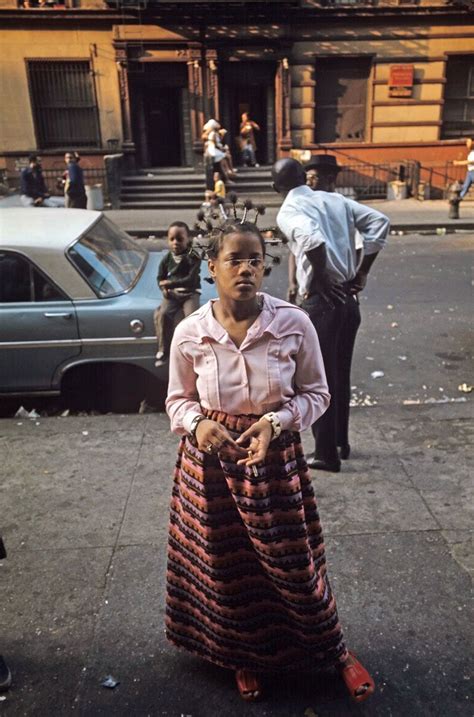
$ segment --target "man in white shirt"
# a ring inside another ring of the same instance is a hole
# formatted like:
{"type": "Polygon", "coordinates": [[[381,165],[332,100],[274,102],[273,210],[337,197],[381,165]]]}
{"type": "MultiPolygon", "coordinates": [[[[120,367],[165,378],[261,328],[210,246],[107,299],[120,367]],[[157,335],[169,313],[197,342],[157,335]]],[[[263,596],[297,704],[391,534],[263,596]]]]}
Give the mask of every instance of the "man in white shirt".
{"type": "Polygon", "coordinates": [[[470,137],[466,141],[466,145],[468,153],[467,160],[453,160],[453,164],[457,166],[467,166],[467,171],[466,175],[460,194],[460,199],[464,198],[468,192],[471,186],[474,182],[474,156],[473,141],[470,137]]]}
{"type": "Polygon", "coordinates": [[[277,224],[289,241],[289,248],[295,257],[298,288],[303,307],[308,313],[318,333],[331,395],[331,404],[328,410],[312,427],[315,443],[315,454],[309,457],[308,464],[311,468],[339,472],[341,464],[340,457],[348,458],[350,451],[348,436],[350,390],[350,373],[354,344],[360,321],[360,313],[357,295],[365,286],[368,273],[378,253],[384,246],[389,229],[389,220],[385,215],[334,192],[335,181],[339,168],[334,157],[319,160],[317,170],[318,180],[315,190],[307,186],[305,172],[301,164],[292,159],[278,160],[272,168],[274,187],[285,199],[277,217],[277,224]],[[356,241],[357,230],[362,235],[365,256],[358,267],[356,241]]]}

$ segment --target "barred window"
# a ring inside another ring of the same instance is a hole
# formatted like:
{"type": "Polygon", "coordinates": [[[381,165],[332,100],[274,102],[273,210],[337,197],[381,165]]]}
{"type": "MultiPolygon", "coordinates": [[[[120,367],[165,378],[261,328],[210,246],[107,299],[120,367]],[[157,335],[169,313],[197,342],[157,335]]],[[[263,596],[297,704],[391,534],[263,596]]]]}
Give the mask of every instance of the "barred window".
{"type": "Polygon", "coordinates": [[[365,140],[366,126],[366,111],[368,78],[370,73],[371,60],[367,58],[321,58],[316,61],[316,84],[315,141],[319,143],[330,142],[361,142],[365,140]]]}
{"type": "Polygon", "coordinates": [[[89,60],[60,61],[54,60],[27,60],[27,64],[31,99],[38,146],[42,148],[77,147],[100,147],[100,134],[94,84],[89,60]]]}
{"type": "Polygon", "coordinates": [[[443,114],[442,138],[449,138],[470,137],[474,136],[474,54],[468,55],[457,55],[449,57],[447,64],[446,77],[445,100],[443,114]]]}

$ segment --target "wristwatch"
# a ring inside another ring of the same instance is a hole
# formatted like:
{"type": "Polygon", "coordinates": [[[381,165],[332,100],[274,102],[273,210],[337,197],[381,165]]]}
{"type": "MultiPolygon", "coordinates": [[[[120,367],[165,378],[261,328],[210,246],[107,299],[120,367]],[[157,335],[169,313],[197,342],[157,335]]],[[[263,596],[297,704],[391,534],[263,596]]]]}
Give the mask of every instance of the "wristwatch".
{"type": "Polygon", "coordinates": [[[272,428],[272,439],[280,436],[282,429],[280,420],[275,412],[269,412],[261,416],[271,424],[272,428]]]}
{"type": "Polygon", "coordinates": [[[197,427],[201,421],[207,418],[203,415],[196,415],[192,420],[190,426],[190,435],[194,438],[196,433],[197,427]]]}

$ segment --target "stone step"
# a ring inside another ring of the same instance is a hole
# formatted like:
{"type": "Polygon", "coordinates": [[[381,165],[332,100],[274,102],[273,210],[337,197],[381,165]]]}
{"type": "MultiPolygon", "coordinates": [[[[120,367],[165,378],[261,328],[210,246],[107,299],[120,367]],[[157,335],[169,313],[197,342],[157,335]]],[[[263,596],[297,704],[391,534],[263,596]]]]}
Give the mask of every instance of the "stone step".
{"type": "MultiPolygon", "coordinates": [[[[177,167],[157,168],[152,167],[142,169],[136,174],[124,176],[122,180],[121,203],[122,208],[192,208],[197,210],[204,198],[205,186],[205,175],[201,170],[197,171],[191,167],[177,167]]],[[[278,206],[278,198],[271,188],[271,173],[269,167],[247,168],[241,167],[239,171],[234,184],[228,187],[228,195],[231,191],[236,192],[240,200],[250,197],[256,203],[262,203],[268,206],[278,206]]]]}
{"type": "MultiPolygon", "coordinates": [[[[122,180],[124,186],[144,185],[157,186],[202,186],[206,183],[204,175],[188,175],[180,177],[174,177],[135,175],[125,175],[122,180]]],[[[234,180],[238,184],[242,183],[259,185],[262,184],[271,184],[271,175],[267,174],[257,175],[247,174],[243,175],[239,174],[234,180]]]]}
{"type": "MultiPolygon", "coordinates": [[[[145,174],[151,172],[158,175],[179,174],[187,173],[188,174],[204,174],[204,170],[202,168],[188,167],[145,167],[137,170],[136,174],[145,174]]],[[[256,173],[261,172],[271,172],[271,165],[261,165],[258,167],[247,167],[241,166],[236,168],[238,172],[256,173]]]]}
{"type": "MultiPolygon", "coordinates": [[[[188,196],[192,195],[204,198],[205,187],[201,186],[196,187],[190,186],[162,186],[158,187],[145,185],[122,186],[122,195],[142,193],[147,194],[155,194],[156,196],[173,195],[188,196]]],[[[259,185],[242,183],[227,188],[227,194],[234,192],[240,197],[244,195],[263,194],[267,194],[272,195],[274,192],[268,184],[263,184],[259,185]]]]}
{"type": "MultiPolygon", "coordinates": [[[[179,180],[193,178],[202,178],[206,175],[202,169],[196,170],[188,168],[169,168],[162,170],[155,168],[146,168],[138,171],[137,173],[125,175],[124,178],[132,179],[146,177],[161,179],[164,181],[171,179],[179,180]]],[[[237,176],[252,177],[271,177],[271,167],[249,168],[241,167],[237,169],[237,176]]]]}
{"type": "Polygon", "coordinates": [[[146,174],[150,172],[159,175],[178,174],[192,174],[196,173],[195,167],[176,167],[148,167],[137,170],[138,175],[146,174]]]}
{"type": "MultiPolygon", "coordinates": [[[[146,199],[142,198],[134,198],[126,197],[121,200],[121,208],[126,209],[164,209],[168,208],[183,209],[193,209],[197,212],[201,205],[200,200],[184,199],[175,198],[163,200],[164,199],[150,198],[146,199]]],[[[264,196],[257,196],[253,197],[254,204],[263,204],[267,207],[274,206],[279,206],[281,201],[275,193],[275,199],[264,196]]]]}
{"type": "Polygon", "coordinates": [[[146,187],[136,187],[132,188],[124,188],[120,196],[125,197],[136,198],[142,196],[150,198],[151,197],[155,197],[158,199],[196,199],[200,201],[204,201],[204,191],[199,190],[199,191],[188,190],[168,188],[168,191],[164,190],[158,190],[146,187]]]}

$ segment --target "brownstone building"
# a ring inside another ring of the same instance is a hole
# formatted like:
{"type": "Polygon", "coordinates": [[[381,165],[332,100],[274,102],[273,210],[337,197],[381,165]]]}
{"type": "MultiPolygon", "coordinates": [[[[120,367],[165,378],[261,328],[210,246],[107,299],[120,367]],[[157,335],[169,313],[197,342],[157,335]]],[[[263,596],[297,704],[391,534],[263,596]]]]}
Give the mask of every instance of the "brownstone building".
{"type": "Polygon", "coordinates": [[[232,141],[237,136],[240,113],[248,110],[261,128],[259,135],[259,163],[267,164],[293,150],[314,151],[325,149],[336,153],[342,163],[363,162],[371,165],[417,159],[433,186],[444,186],[449,161],[465,157],[464,138],[474,134],[474,19],[468,0],[457,4],[443,0],[270,0],[266,2],[125,0],[0,0],[0,35],[2,42],[0,168],[10,175],[29,152],[41,153],[45,167],[59,167],[65,148],[80,149],[88,166],[101,166],[104,153],[123,151],[129,168],[178,166],[197,167],[202,160],[201,128],[207,118],[216,116],[228,130],[232,141]]]}

